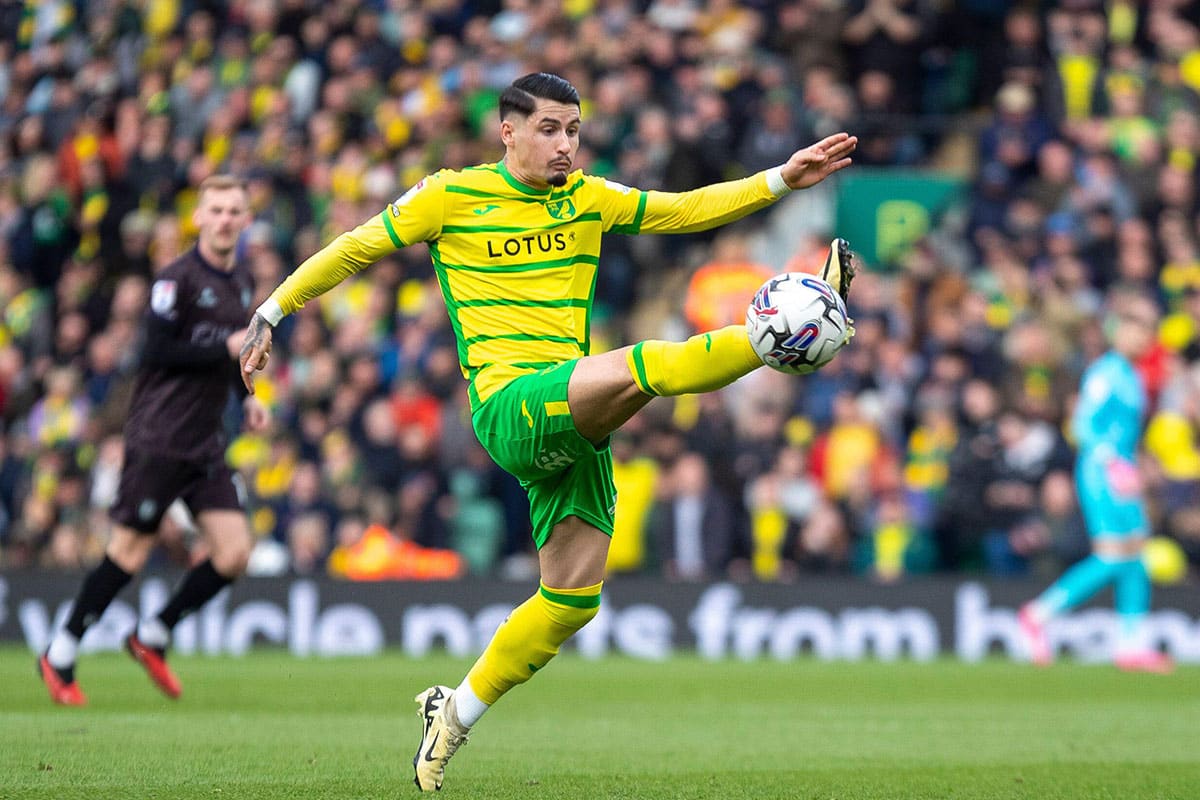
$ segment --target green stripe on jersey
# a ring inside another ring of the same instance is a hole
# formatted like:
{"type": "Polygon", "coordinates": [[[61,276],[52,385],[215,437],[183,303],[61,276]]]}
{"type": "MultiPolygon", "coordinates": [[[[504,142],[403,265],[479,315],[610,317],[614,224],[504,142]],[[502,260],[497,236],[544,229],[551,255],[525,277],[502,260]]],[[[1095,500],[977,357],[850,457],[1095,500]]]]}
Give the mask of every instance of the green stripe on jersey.
{"type": "Polygon", "coordinates": [[[575,256],[566,258],[499,266],[489,266],[443,263],[443,267],[448,270],[487,273],[500,273],[533,271],[571,266],[575,264],[590,264],[598,267],[599,260],[597,256],[580,254],[575,256]]]}
{"type": "Polygon", "coordinates": [[[627,224],[615,225],[609,230],[613,233],[631,235],[640,233],[641,226],[644,216],[648,195],[646,191],[641,191],[639,202],[633,221],[627,224]]]}
{"type": "Polygon", "coordinates": [[[481,299],[466,300],[456,303],[457,307],[464,308],[506,306],[510,307],[555,308],[580,307],[585,308],[591,305],[590,301],[586,299],[576,298],[548,300],[514,299],[480,298],[481,299]]]}
{"type": "Polygon", "coordinates": [[[458,314],[458,305],[454,299],[450,285],[450,280],[445,268],[441,261],[439,244],[436,240],[429,243],[429,249],[436,276],[446,304],[449,318],[455,336],[459,360],[460,364],[467,364],[467,350],[463,341],[462,326],[458,314]]]}
{"type": "Polygon", "coordinates": [[[539,196],[529,196],[515,197],[509,194],[483,190],[457,184],[448,184],[445,188],[445,192],[486,199],[496,199],[527,203],[540,203],[564,199],[571,196],[586,182],[581,178],[571,186],[561,191],[553,191],[549,199],[539,196]]]}
{"type": "Polygon", "coordinates": [[[464,344],[468,346],[485,341],[502,340],[527,342],[538,341],[580,345],[580,343],[576,338],[550,335],[541,335],[522,333],[512,334],[483,334],[464,340],[464,344]]]}
{"type": "Polygon", "coordinates": [[[514,197],[510,195],[491,192],[453,184],[450,184],[445,187],[445,192],[465,195],[485,199],[500,199],[514,202],[535,203],[541,202],[542,198],[526,197],[514,197]]]}
{"type": "Polygon", "coordinates": [[[556,365],[563,362],[559,361],[548,361],[546,362],[516,362],[506,365],[508,366],[519,369],[542,370],[556,365]]]}
{"type": "MultiPolygon", "coordinates": [[[[459,233],[526,233],[549,230],[578,222],[595,221],[601,221],[601,214],[597,212],[588,212],[577,216],[571,219],[542,226],[525,226],[449,225],[443,226],[442,234],[459,233]]],[[[640,219],[636,222],[640,225],[640,219]]]]}
{"type": "Polygon", "coordinates": [[[391,211],[386,209],[381,213],[381,217],[390,239],[398,250],[406,246],[398,235],[391,220],[391,211]]]}
{"type": "Polygon", "coordinates": [[[559,200],[573,195],[579,188],[583,186],[585,182],[583,178],[580,178],[571,186],[561,190],[553,190],[550,199],[552,201],[559,200]]]}

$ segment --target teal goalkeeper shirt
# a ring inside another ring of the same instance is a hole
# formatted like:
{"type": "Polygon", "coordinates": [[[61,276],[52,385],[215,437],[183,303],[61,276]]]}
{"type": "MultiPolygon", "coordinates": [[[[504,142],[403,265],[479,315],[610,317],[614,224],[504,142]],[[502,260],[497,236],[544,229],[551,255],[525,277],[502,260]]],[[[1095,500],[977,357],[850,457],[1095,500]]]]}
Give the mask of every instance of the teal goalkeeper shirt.
{"type": "Polygon", "coordinates": [[[1085,370],[1072,421],[1072,431],[1078,447],[1080,462],[1103,462],[1114,456],[1130,461],[1135,460],[1147,398],[1143,381],[1130,361],[1115,351],[1108,351],[1085,370]]]}

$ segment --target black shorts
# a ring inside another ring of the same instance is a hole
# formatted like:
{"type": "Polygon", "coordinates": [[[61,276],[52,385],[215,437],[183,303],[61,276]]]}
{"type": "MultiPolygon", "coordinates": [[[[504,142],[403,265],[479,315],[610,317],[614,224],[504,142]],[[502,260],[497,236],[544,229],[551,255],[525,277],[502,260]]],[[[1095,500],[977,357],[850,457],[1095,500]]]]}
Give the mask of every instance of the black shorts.
{"type": "Polygon", "coordinates": [[[168,507],[177,499],[182,499],[194,515],[207,510],[244,510],[240,486],[240,477],[221,460],[203,463],[180,460],[127,449],[115,502],[110,511],[110,517],[117,523],[144,534],[155,534],[168,507]]]}

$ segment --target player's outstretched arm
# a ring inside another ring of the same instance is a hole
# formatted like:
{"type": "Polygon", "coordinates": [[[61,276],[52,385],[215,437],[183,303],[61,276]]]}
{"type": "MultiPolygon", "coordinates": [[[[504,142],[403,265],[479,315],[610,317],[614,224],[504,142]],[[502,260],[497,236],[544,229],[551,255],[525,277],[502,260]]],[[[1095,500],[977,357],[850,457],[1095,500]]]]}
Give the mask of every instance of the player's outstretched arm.
{"type": "Polygon", "coordinates": [[[857,138],[844,132],[830,136],[793,154],[786,163],[742,179],[713,184],[679,193],[657,191],[637,192],[615,188],[610,193],[611,230],[622,233],[687,233],[711,229],[742,218],[773,203],[791,191],[810,187],[851,164],[851,156],[857,145],[857,138]]]}
{"type": "Polygon", "coordinates": [[[857,147],[857,137],[842,132],[832,135],[793,154],[781,169],[781,176],[789,188],[795,190],[808,188],[818,183],[827,177],[851,164],[851,155],[857,147]]]}
{"type": "Polygon", "coordinates": [[[344,280],[396,250],[417,241],[432,241],[440,234],[444,209],[444,183],[439,174],[420,181],[384,210],[349,232],[344,233],[300,264],[272,293],[257,310],[248,329],[239,357],[240,373],[248,391],[253,394],[253,372],[264,369],[270,354],[272,329],[284,317],[303,307],[308,300],[318,297],[344,280]]]}

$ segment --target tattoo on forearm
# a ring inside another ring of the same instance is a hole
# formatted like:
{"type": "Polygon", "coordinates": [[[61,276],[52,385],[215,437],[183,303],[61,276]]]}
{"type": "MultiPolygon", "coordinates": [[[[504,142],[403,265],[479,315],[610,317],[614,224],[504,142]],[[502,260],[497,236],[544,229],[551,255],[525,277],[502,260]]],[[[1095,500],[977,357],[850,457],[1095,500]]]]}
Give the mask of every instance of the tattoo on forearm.
{"type": "Polygon", "coordinates": [[[267,330],[269,330],[269,326],[266,321],[261,315],[256,313],[250,322],[240,353],[241,359],[244,361],[255,348],[259,348],[263,345],[267,330]]]}

